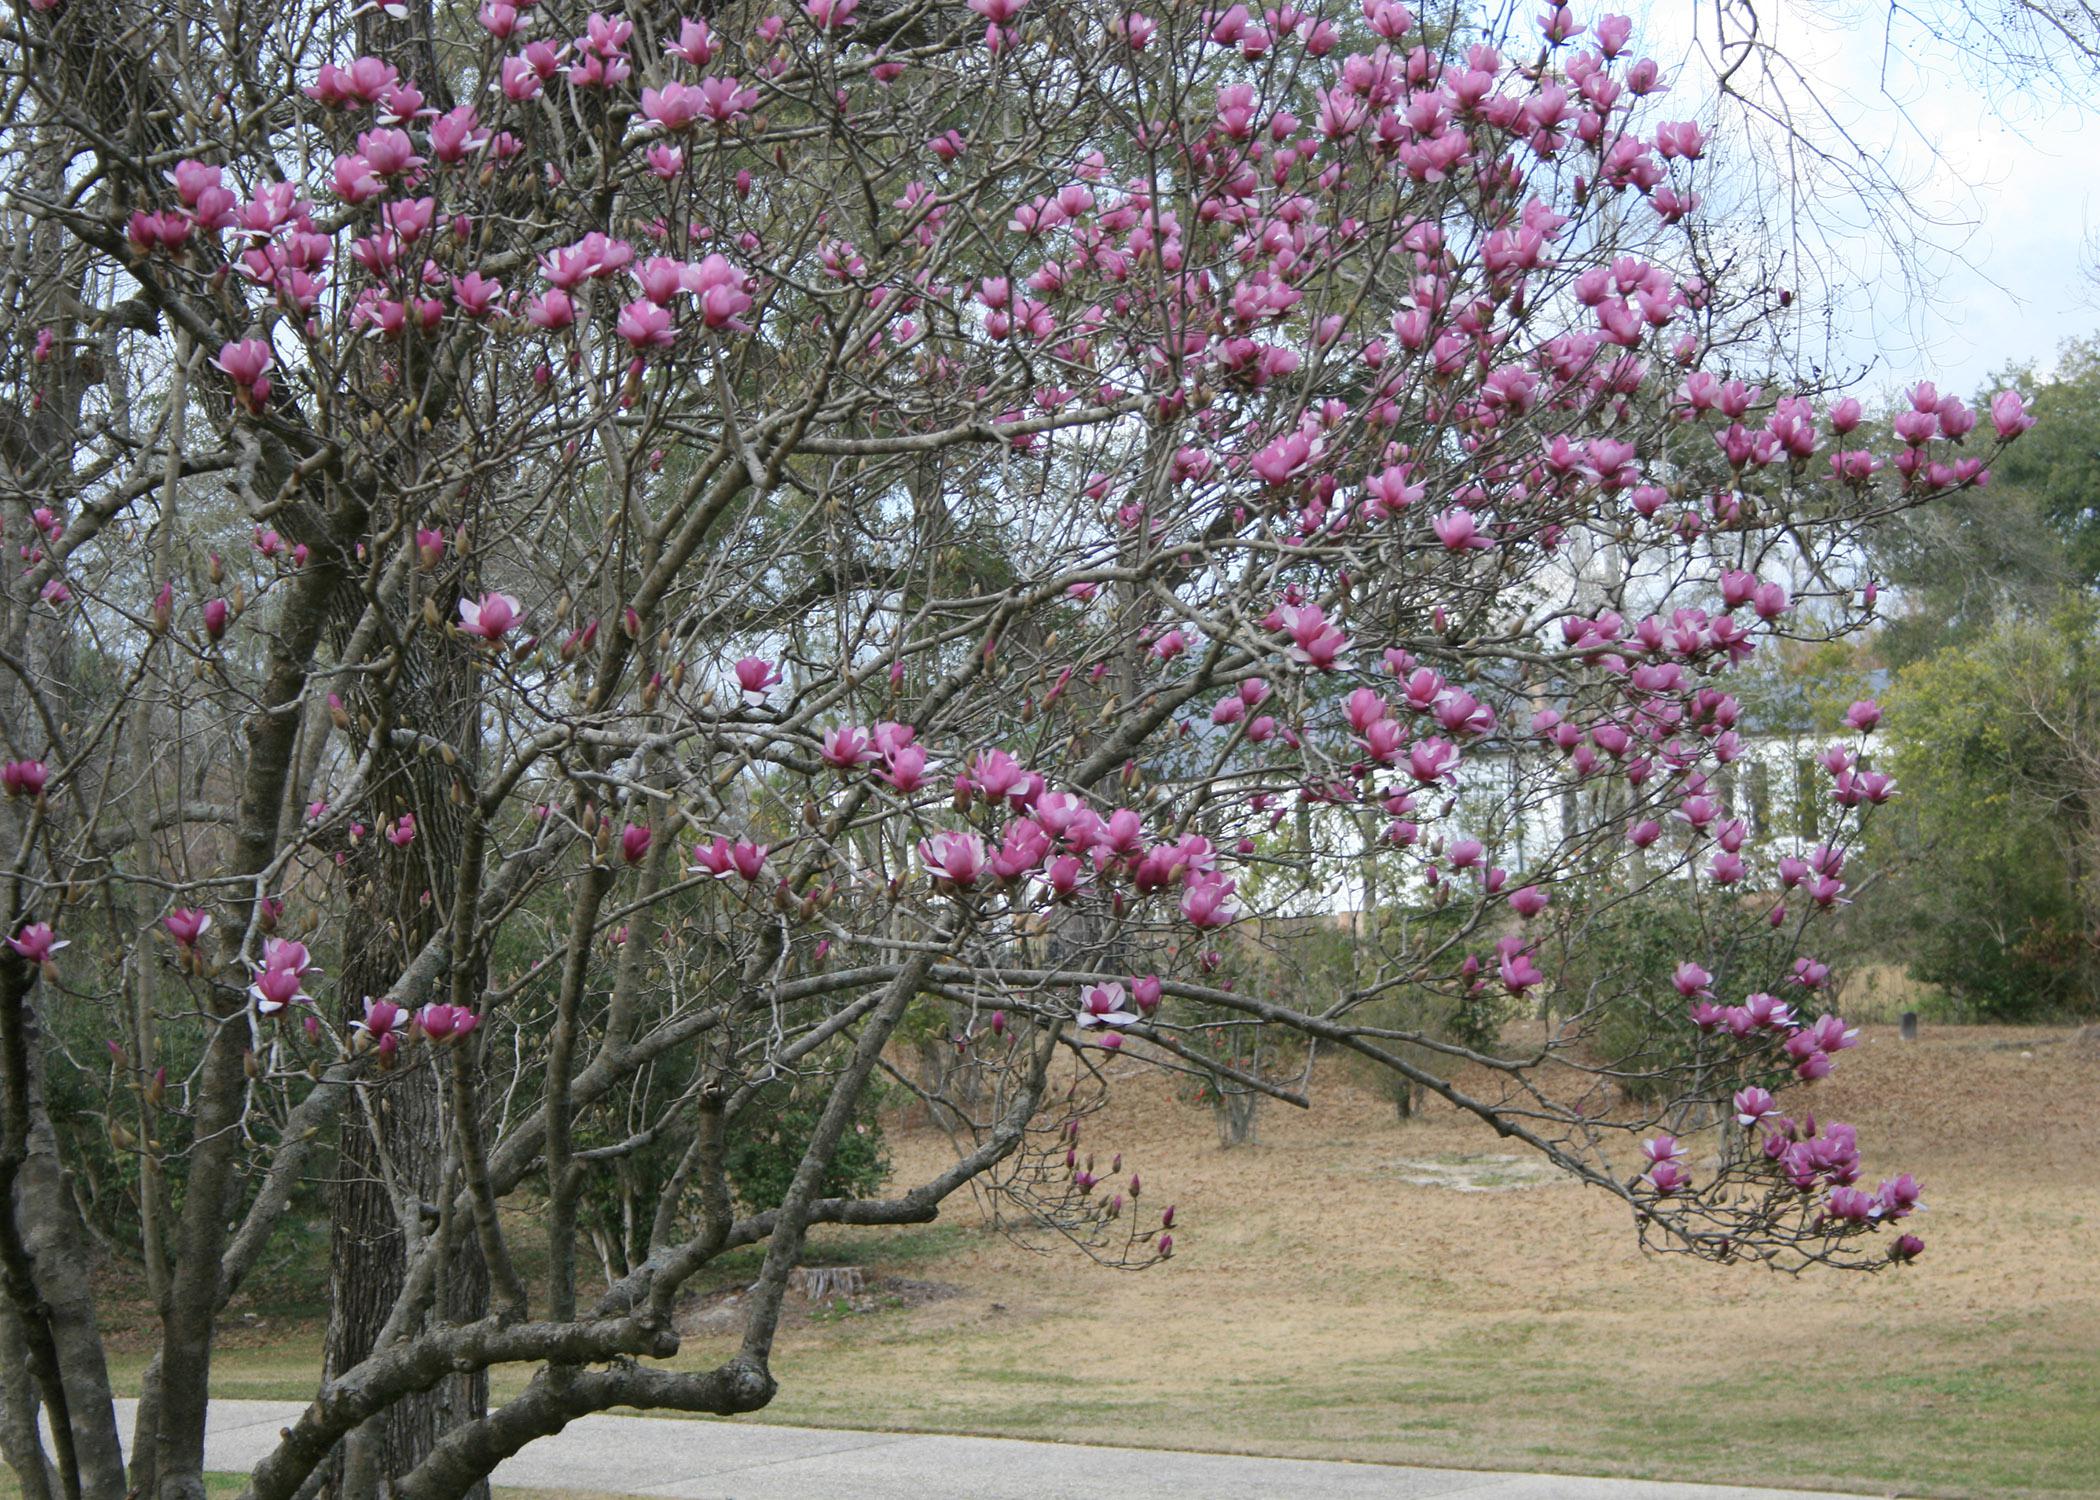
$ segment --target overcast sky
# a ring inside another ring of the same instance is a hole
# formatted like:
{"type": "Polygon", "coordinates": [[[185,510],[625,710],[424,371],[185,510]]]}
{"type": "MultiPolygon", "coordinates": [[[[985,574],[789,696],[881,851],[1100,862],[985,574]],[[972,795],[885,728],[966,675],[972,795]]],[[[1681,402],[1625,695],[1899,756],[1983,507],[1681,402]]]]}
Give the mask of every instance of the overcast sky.
{"type": "MultiPolygon", "coordinates": [[[[2065,337],[2100,333],[2100,286],[2091,275],[2100,223],[2100,111],[2083,111],[2046,102],[2035,90],[1977,75],[1915,33],[1888,38],[1878,25],[1835,25],[1809,0],[1762,0],[1763,25],[1861,145],[1876,153],[1926,214],[1967,226],[1935,228],[1920,259],[1932,280],[1930,297],[1899,275],[1882,233],[1841,236],[1827,272],[1847,293],[1838,308],[1836,343],[1844,365],[1877,365],[1866,386],[1886,390],[1928,374],[1966,394],[2009,362],[2048,365],[2065,337]]],[[[1711,6],[1688,0],[1650,0],[1630,6],[1648,50],[1676,74],[1681,86],[1653,118],[1714,118],[1712,100],[1697,98],[1696,79],[1711,76],[1711,65],[1686,64],[1696,16],[1711,31],[1711,6]]]]}

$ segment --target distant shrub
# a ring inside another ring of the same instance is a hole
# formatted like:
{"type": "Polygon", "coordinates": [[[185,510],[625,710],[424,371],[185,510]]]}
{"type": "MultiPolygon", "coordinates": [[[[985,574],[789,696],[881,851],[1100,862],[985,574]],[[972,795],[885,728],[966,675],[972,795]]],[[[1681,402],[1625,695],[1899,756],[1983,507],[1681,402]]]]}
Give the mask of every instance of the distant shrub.
{"type": "MultiPolygon", "coordinates": [[[[828,1089],[820,1083],[795,1082],[767,1086],[747,1108],[723,1163],[738,1201],[749,1212],[764,1212],[781,1204],[812,1138],[828,1089]]],[[[887,1091],[871,1087],[862,1097],[819,1190],[826,1196],[866,1196],[878,1190],[889,1176],[891,1163],[879,1114],[887,1091]]]]}

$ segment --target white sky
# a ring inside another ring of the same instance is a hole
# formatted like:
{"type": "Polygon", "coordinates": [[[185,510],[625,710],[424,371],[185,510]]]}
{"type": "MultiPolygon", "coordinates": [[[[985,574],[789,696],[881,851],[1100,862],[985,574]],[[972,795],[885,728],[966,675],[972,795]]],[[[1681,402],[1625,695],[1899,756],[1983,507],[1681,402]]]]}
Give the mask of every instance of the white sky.
{"type": "MultiPolygon", "coordinates": [[[[1987,92],[1977,69],[1934,47],[1920,33],[1898,34],[1892,47],[1872,5],[1864,8],[1865,25],[1832,22],[1833,0],[1758,0],[1765,36],[1779,44],[1858,142],[1913,188],[1913,203],[1963,226],[1932,232],[1940,248],[1922,256],[1932,279],[1923,289],[1897,276],[1884,235],[1845,233],[1827,273],[1840,289],[1835,343],[1844,366],[1876,365],[1863,387],[1884,392],[1926,375],[1966,395],[2007,364],[2032,362],[2046,370],[2064,338],[2100,332],[2100,286],[2091,273],[2100,230],[2100,107],[2086,112],[2050,103],[2032,90],[1993,79],[1987,92]]],[[[1636,38],[1679,85],[1650,118],[1715,120],[1713,101],[1698,96],[1697,79],[1711,76],[1711,66],[1685,63],[1696,23],[1711,46],[1713,0],[1639,0],[1625,8],[1637,21],[1636,38]]],[[[2100,88],[2086,87],[2086,98],[2100,100],[2100,88]]]]}

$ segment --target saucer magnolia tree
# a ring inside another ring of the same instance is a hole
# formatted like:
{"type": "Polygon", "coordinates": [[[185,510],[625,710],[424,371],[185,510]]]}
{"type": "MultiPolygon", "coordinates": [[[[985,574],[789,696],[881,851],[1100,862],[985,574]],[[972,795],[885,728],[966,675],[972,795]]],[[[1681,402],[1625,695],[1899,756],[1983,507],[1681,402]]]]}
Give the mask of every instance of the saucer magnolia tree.
{"type": "Polygon", "coordinates": [[[1165,1260],[1181,1227],[1087,1120],[1110,1079],[1176,1069],[1304,1103],[1214,1038],[1260,1027],[1393,1070],[1624,1202],[1646,1242],[1715,1259],[1870,1268],[1913,1255],[1914,1182],[1864,1178],[1853,1134],[1787,1101],[1853,1045],[1800,941],[1845,893],[1851,836],[1892,787],[1864,758],[1876,709],[1823,757],[1837,829],[1815,850],[1763,849],[1724,796],[1741,743],[1728,674],[1770,638],[1859,620],[1851,537],[1874,517],[1971,484],[2027,419],[2011,394],[1979,416],[1921,386],[1892,431],[1862,428],[1858,405],[1746,381],[1780,293],[1732,283],[1698,227],[1705,144],[1618,18],[1557,10],[1500,35],[1465,11],[1136,8],[1085,0],[812,0],[803,6],[242,6],[29,0],[0,29],[6,67],[4,833],[6,950],[0,954],[0,1440],[27,1494],[199,1496],[213,1335],[304,1183],[330,1178],[338,1302],[316,1399],[254,1472],[250,1493],[464,1494],[530,1440],[610,1405],[735,1414],[765,1405],[781,1298],[813,1226],[923,1223],[967,1187],[1111,1263],[1165,1260]],[[1701,937],[1667,967],[1556,994],[1554,1029],[1515,1048],[1466,1046],[1373,1021],[1387,995],[1538,997],[1580,958],[1590,911],[1660,890],[1698,915],[1701,937]],[[946,1169],[869,1195],[832,1171],[906,1020],[930,1013],[963,1059],[936,1105],[961,1145],[946,1169]],[[1354,984],[1326,994],[1256,982],[1267,909],[1369,875],[1436,917],[1364,943],[1354,984]],[[160,1328],[135,1430],[118,1431],[89,1264],[96,1239],[139,1255],[160,1328]],[[764,1247],[742,1340],[711,1368],[665,1367],[680,1290],[721,1255],[764,1247]],[[778,1089],[814,1100],[784,1192],[739,1193],[727,1165],[778,1089]],[[622,1263],[591,1264],[583,1219],[645,1165],[622,1263]],[[1626,1004],[1652,1018],[1633,1057],[1599,1045],[1626,1004]],[[482,1379],[495,1364],[529,1367],[521,1393],[488,1412],[482,1379]]]}

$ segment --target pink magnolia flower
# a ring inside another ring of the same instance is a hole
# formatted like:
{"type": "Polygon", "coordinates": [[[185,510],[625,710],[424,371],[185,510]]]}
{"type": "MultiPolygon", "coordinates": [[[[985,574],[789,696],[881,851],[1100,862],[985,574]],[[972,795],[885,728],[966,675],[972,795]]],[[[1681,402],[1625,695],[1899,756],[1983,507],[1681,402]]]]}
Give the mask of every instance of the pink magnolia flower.
{"type": "Polygon", "coordinates": [[[696,266],[690,268],[686,278],[686,287],[698,300],[703,322],[708,329],[741,328],[738,318],[753,305],[750,279],[723,255],[711,253],[696,266]]]}
{"type": "Polygon", "coordinates": [[[1143,843],[1143,822],[1136,811],[1120,807],[1112,812],[1103,829],[1102,839],[1115,854],[1130,855],[1136,853],[1143,843]]]}
{"type": "Polygon", "coordinates": [[[875,758],[876,753],[871,744],[869,735],[860,729],[840,725],[825,731],[820,757],[826,764],[842,770],[855,769],[875,758]]]}
{"type": "MultiPolygon", "coordinates": [[[[499,68],[499,80],[504,97],[514,103],[525,103],[539,97],[542,92],[545,79],[530,56],[515,55],[503,58],[499,68]]],[[[338,170],[340,179],[341,163],[339,159],[338,170]]],[[[534,46],[545,47],[543,42],[534,46]]]]}
{"type": "Polygon", "coordinates": [[[1787,1029],[1796,1025],[1790,1005],[1769,993],[1759,992],[1747,997],[1742,1008],[1744,1014],[1753,1026],[1769,1030],[1787,1029]]]}
{"type": "Polygon", "coordinates": [[[710,77],[702,80],[699,86],[701,97],[699,111],[701,116],[718,127],[726,127],[746,118],[759,99],[757,90],[746,87],[736,78],[710,77]]]}
{"type": "Polygon", "coordinates": [[[1520,996],[1528,989],[1543,983],[1546,977],[1537,969],[1529,949],[1504,947],[1499,959],[1498,970],[1501,981],[1511,994],[1520,996]]]}
{"type": "Polygon", "coordinates": [[[1138,1013],[1124,1008],[1125,990],[1120,983],[1111,982],[1082,988],[1076,1021],[1082,1029],[1098,1026],[1125,1027],[1142,1019],[1138,1013]]]}
{"type": "Polygon", "coordinates": [[[743,694],[752,699],[762,699],[770,688],[784,680],[774,664],[764,659],[753,657],[746,657],[736,662],[733,670],[743,694]]]}
{"type": "Polygon", "coordinates": [[[1657,1162],[1643,1175],[1657,1194],[1666,1196],[1682,1190],[1690,1185],[1690,1175],[1678,1160],[1664,1159],[1657,1162]]]}
{"type": "Polygon", "coordinates": [[[1076,893],[1082,884],[1085,868],[1078,857],[1067,854],[1052,858],[1043,868],[1042,881],[1054,899],[1068,899],[1076,893]]]}
{"type": "Polygon", "coordinates": [[[667,306],[683,291],[687,268],[680,260],[667,256],[656,256],[642,263],[635,271],[636,278],[645,297],[649,302],[667,306]]]}
{"type": "Polygon", "coordinates": [[[1214,878],[1191,883],[1185,890],[1181,902],[1181,910],[1186,920],[1199,929],[1221,928],[1233,922],[1238,917],[1238,909],[1232,898],[1237,882],[1214,878]]]}
{"type": "Polygon", "coordinates": [[[631,865],[638,863],[646,854],[653,839],[653,831],[649,827],[627,823],[623,829],[620,839],[621,854],[625,863],[631,865]]]}
{"type": "Polygon", "coordinates": [[[304,944],[294,940],[269,937],[264,941],[264,968],[286,970],[302,976],[315,969],[310,952],[304,944]]]}
{"type": "Polygon", "coordinates": [[[2023,398],[2017,391],[2009,389],[2001,392],[1992,399],[1990,413],[1996,433],[2001,440],[2011,441],[2035,425],[2037,419],[2026,411],[2023,398]]]}
{"type": "Polygon", "coordinates": [[[860,0],[808,0],[802,8],[817,29],[825,31],[845,28],[852,24],[860,0]]]}
{"type": "Polygon", "coordinates": [[[368,996],[363,1000],[364,1014],[363,1019],[352,1022],[352,1029],[364,1034],[361,1040],[375,1040],[406,1028],[411,1018],[406,1009],[391,1001],[383,998],[375,1000],[368,996]]]}
{"type": "Polygon", "coordinates": [[[680,59],[696,67],[705,67],[711,62],[720,46],[719,40],[711,31],[706,20],[681,19],[679,35],[675,40],[667,40],[663,46],[666,54],[680,59]]]}
{"type": "Polygon", "coordinates": [[[412,141],[406,131],[395,129],[380,129],[360,134],[357,143],[357,153],[372,171],[381,177],[394,177],[410,171],[423,164],[423,158],[415,154],[412,141]]]}
{"type": "Polygon", "coordinates": [[[291,1004],[307,998],[303,993],[301,977],[293,970],[265,969],[257,975],[249,990],[260,1012],[265,1015],[277,1014],[291,1004]]]}
{"type": "Polygon", "coordinates": [[[641,111],[644,118],[673,132],[686,130],[702,115],[707,96],[697,87],[671,79],[660,88],[645,87],[641,93],[641,111]]]}
{"type": "Polygon", "coordinates": [[[8,939],[9,946],[28,963],[49,967],[53,962],[53,954],[69,945],[68,941],[58,939],[53,928],[48,923],[37,922],[26,924],[14,936],[8,939]]]}
{"type": "Polygon", "coordinates": [[[879,774],[897,792],[908,794],[918,789],[924,784],[928,763],[926,752],[919,745],[903,744],[887,755],[884,770],[879,774]]]}
{"type": "Polygon", "coordinates": [[[455,276],[452,282],[455,303],[468,317],[482,317],[495,309],[501,296],[502,290],[500,281],[485,277],[476,270],[463,277],[455,276]]]}
{"type": "Polygon", "coordinates": [[[212,926],[212,917],[202,909],[178,908],[163,918],[163,926],[181,947],[195,949],[203,935],[212,926]]]}
{"type": "Polygon", "coordinates": [[[0,786],[8,797],[39,797],[44,793],[48,779],[48,769],[41,760],[9,761],[0,766],[0,786]]]}
{"type": "Polygon", "coordinates": [[[1734,1096],[1735,1117],[1738,1124],[1746,1128],[1750,1128],[1777,1115],[1776,1101],[1770,1092],[1760,1087],[1751,1087],[1738,1091],[1734,1096]]]}
{"type": "Polygon", "coordinates": [[[676,342],[677,334],[670,311],[644,298],[631,302],[620,311],[616,323],[616,332],[638,352],[670,346],[676,342]]]}
{"type": "Polygon", "coordinates": [[[1858,1046],[1858,1028],[1848,1028],[1838,1016],[1826,1013],[1807,1027],[1804,1033],[1817,1049],[1831,1054],[1858,1046]]]}
{"type": "Polygon", "coordinates": [[[1455,508],[1440,513],[1432,519],[1432,527],[1439,540],[1447,550],[1456,552],[1491,548],[1494,544],[1493,540],[1479,532],[1476,517],[1468,510],[1455,508]]]}
{"type": "MultiPolygon", "coordinates": [[[[489,132],[481,129],[477,114],[472,106],[462,105],[450,111],[433,122],[430,128],[433,155],[443,164],[455,164],[488,145],[491,139],[489,132]]],[[[495,9],[494,5],[484,5],[484,11],[495,9]]]]}
{"type": "Polygon", "coordinates": [[[731,847],[730,855],[732,867],[737,875],[747,882],[755,883],[761,876],[770,846],[747,841],[739,841],[731,847]]]}
{"type": "Polygon", "coordinates": [[[1804,1081],[1812,1081],[1828,1076],[1834,1069],[1834,1061],[1828,1053],[1817,1046],[1813,1038],[1806,1032],[1798,1032],[1786,1039],[1782,1049],[1794,1063],[1797,1075],[1804,1081]]]}
{"type": "Polygon", "coordinates": [[[1408,770],[1415,780],[1427,785],[1452,777],[1460,758],[1460,753],[1455,745],[1442,739],[1432,737],[1415,743],[1409,750],[1408,770]]]}
{"type": "Polygon", "coordinates": [[[1460,738],[1484,734],[1493,728],[1495,721],[1494,710],[1461,689],[1451,688],[1439,695],[1431,711],[1436,723],[1447,733],[1460,738]]]}
{"type": "Polygon", "coordinates": [[[261,338],[226,342],[212,363],[239,386],[253,386],[271,367],[274,357],[269,343],[261,338]]]}
{"type": "Polygon", "coordinates": [[[1685,1148],[1673,1135],[1663,1134],[1642,1142],[1642,1155],[1652,1164],[1683,1159],[1687,1153],[1685,1148]]]}
{"type": "Polygon", "coordinates": [[[1002,882],[1013,882],[1035,870],[1049,853],[1051,846],[1050,836],[1031,819],[1021,818],[1009,825],[1002,846],[990,856],[989,865],[994,877],[1002,882]]]}
{"type": "Polygon", "coordinates": [[[980,753],[970,762],[969,772],[972,784],[993,800],[1005,797],[1023,778],[1025,771],[1012,756],[1003,751],[995,749],[980,753]]]}
{"type": "Polygon", "coordinates": [[[574,324],[575,310],[573,300],[566,291],[556,287],[528,300],[524,306],[524,315],[531,325],[547,332],[557,332],[574,324]]]}
{"type": "Polygon", "coordinates": [[[494,592],[484,594],[479,601],[461,599],[459,609],[464,632],[492,643],[500,641],[522,618],[522,606],[515,597],[494,592]]]}
{"type": "Polygon", "coordinates": [[[1861,1224],[1869,1222],[1878,1215],[1874,1199],[1864,1191],[1855,1187],[1845,1186],[1831,1189],[1826,1205],[1826,1212],[1831,1218],[1848,1223],[1861,1224]]]}
{"type": "Polygon", "coordinates": [[[1311,666],[1320,671],[1331,671],[1348,644],[1347,639],[1339,629],[1327,621],[1319,605],[1309,604],[1281,608],[1270,618],[1289,635],[1293,643],[1290,654],[1294,660],[1311,666]]]}
{"type": "Polygon", "coordinates": [[[966,888],[973,886],[986,867],[987,853],[983,840],[973,833],[948,832],[920,842],[919,854],[928,872],[935,880],[966,888]]]}
{"type": "Polygon", "coordinates": [[[1874,700],[1860,700],[1852,703],[1846,712],[1845,723],[1849,728],[1862,733],[1871,733],[1882,720],[1882,710],[1874,700]]]}
{"type": "Polygon", "coordinates": [[[479,1026],[480,1017],[466,1007],[439,1003],[425,1005],[415,1018],[416,1026],[431,1040],[439,1042],[468,1035],[479,1026]]]}

